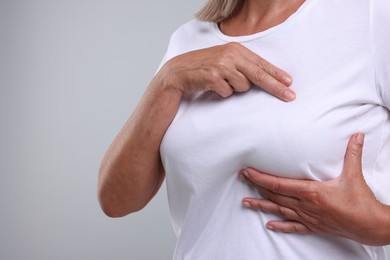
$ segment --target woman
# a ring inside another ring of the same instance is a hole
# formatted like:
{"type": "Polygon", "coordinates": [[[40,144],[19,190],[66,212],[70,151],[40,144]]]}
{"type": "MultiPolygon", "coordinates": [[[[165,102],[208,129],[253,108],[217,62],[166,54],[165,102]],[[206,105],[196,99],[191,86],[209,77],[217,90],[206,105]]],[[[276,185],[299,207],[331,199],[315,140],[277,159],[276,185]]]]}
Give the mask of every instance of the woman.
{"type": "Polygon", "coordinates": [[[182,26],[173,35],[162,67],[153,79],[136,109],[116,138],[104,157],[99,176],[99,199],[105,213],[116,218],[142,209],[156,194],[166,174],[171,214],[178,237],[174,259],[386,259],[384,249],[377,246],[390,243],[390,181],[389,151],[390,147],[390,38],[386,30],[390,24],[390,2],[374,0],[252,0],[236,1],[210,0],[197,19],[182,26]],[[365,138],[363,165],[361,159],[364,131],[365,138]],[[286,70],[289,74],[270,64],[266,60],[286,70]],[[284,217],[278,220],[274,214],[284,217]],[[237,173],[244,182],[238,180],[237,173]]]}

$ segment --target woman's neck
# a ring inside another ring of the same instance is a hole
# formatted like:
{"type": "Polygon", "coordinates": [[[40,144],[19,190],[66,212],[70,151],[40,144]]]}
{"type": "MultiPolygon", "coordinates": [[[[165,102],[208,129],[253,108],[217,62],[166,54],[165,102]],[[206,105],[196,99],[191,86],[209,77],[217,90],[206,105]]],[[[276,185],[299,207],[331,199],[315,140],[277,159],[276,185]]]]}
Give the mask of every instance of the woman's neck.
{"type": "Polygon", "coordinates": [[[245,0],[237,13],[233,16],[221,22],[220,27],[221,30],[224,34],[232,36],[239,36],[252,34],[263,31],[282,23],[290,16],[298,10],[301,5],[306,1],[304,0],[245,0]]]}

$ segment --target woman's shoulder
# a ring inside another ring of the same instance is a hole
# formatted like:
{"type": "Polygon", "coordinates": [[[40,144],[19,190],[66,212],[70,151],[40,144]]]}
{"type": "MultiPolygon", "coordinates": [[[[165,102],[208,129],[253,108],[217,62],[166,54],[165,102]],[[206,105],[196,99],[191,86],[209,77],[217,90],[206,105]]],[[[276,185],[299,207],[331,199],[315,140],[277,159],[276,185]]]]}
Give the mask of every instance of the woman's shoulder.
{"type": "Polygon", "coordinates": [[[177,38],[186,38],[190,37],[191,38],[199,34],[207,34],[212,32],[213,27],[213,23],[211,22],[201,21],[195,18],[187,22],[182,25],[173,33],[172,37],[177,38]]]}
{"type": "Polygon", "coordinates": [[[177,55],[197,49],[204,48],[209,42],[210,36],[213,35],[213,23],[201,21],[196,19],[193,19],[182,25],[172,34],[170,40],[167,53],[167,57],[171,58],[177,55]]]}

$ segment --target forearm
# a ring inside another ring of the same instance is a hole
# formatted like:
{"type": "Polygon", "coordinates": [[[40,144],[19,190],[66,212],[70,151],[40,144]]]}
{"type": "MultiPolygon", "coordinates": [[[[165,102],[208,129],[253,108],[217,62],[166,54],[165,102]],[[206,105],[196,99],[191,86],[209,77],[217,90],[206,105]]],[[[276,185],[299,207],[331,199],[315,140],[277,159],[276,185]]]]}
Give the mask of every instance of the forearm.
{"type": "Polygon", "coordinates": [[[174,117],[181,101],[182,93],[169,85],[161,75],[157,75],[152,81],[134,112],[119,133],[104,156],[99,173],[99,198],[102,208],[108,215],[116,217],[126,215],[132,212],[140,210],[147,204],[157,191],[161,184],[164,173],[160,161],[159,148],[163,137],[174,117]]]}
{"type": "Polygon", "coordinates": [[[382,204],[382,210],[383,211],[379,212],[378,219],[379,217],[378,223],[374,222],[372,224],[375,228],[376,231],[373,233],[377,234],[375,236],[376,239],[373,239],[373,245],[383,246],[384,245],[390,245],[390,205],[386,205],[382,204]]]}
{"type": "Polygon", "coordinates": [[[390,244],[390,206],[382,204],[379,201],[375,201],[370,206],[366,208],[366,215],[362,211],[359,218],[350,221],[350,226],[343,231],[347,231],[346,234],[340,234],[340,235],[366,245],[373,246],[384,246],[390,244]]]}
{"type": "Polygon", "coordinates": [[[227,97],[236,92],[248,91],[254,84],[284,100],[291,101],[295,95],[288,87],[291,83],[291,77],[242,45],[235,43],[230,43],[186,53],[173,58],[164,65],[149,86],[144,96],[131,117],[120,132],[104,157],[99,176],[99,197],[103,210],[110,215],[121,216],[140,209],[147,203],[159,187],[164,174],[160,163],[159,148],[163,137],[168,127],[177,112],[183,93],[192,93],[202,91],[213,91],[222,97],[227,97]]]}

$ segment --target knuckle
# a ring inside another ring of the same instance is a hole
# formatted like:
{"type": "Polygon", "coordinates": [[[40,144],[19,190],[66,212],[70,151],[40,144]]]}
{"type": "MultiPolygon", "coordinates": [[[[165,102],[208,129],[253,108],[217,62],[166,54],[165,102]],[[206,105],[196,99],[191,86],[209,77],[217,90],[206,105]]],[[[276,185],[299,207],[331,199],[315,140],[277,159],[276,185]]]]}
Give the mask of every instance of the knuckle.
{"type": "Polygon", "coordinates": [[[244,92],[249,90],[251,87],[250,85],[243,85],[242,89],[243,89],[244,92]]]}
{"type": "Polygon", "coordinates": [[[276,180],[272,183],[271,190],[272,192],[277,193],[280,191],[281,186],[278,180],[276,180]]]}
{"type": "Polygon", "coordinates": [[[255,73],[255,79],[256,83],[261,84],[266,80],[267,76],[267,75],[262,68],[259,68],[255,73]]]}
{"type": "Polygon", "coordinates": [[[245,83],[243,84],[248,90],[252,87],[252,83],[246,78],[245,79],[245,83]]]}
{"type": "Polygon", "coordinates": [[[361,155],[361,149],[357,144],[353,146],[352,147],[349,151],[352,156],[356,157],[360,157],[361,155]]]}
{"type": "Polygon", "coordinates": [[[265,208],[263,204],[258,200],[254,201],[253,202],[254,207],[252,207],[260,210],[264,210],[265,208]]]}
{"type": "Polygon", "coordinates": [[[257,60],[256,65],[257,63],[257,65],[261,70],[265,70],[268,66],[268,65],[267,61],[260,57],[258,57],[257,60]]]}
{"type": "Polygon", "coordinates": [[[307,234],[311,233],[310,229],[303,225],[296,225],[295,228],[297,233],[302,234],[307,234]]]}
{"type": "Polygon", "coordinates": [[[297,233],[298,231],[297,226],[296,228],[296,224],[291,224],[283,231],[286,233],[297,233]]]}
{"type": "Polygon", "coordinates": [[[282,80],[286,77],[285,73],[277,69],[272,69],[270,72],[270,73],[274,78],[278,80],[282,80]]]}
{"type": "Polygon", "coordinates": [[[239,86],[234,88],[236,92],[245,92],[249,90],[250,88],[250,86],[245,85],[241,85],[239,86]]]}
{"type": "Polygon", "coordinates": [[[306,194],[306,197],[307,201],[315,206],[318,206],[322,204],[322,197],[320,193],[316,191],[311,191],[306,194]]]}
{"type": "Polygon", "coordinates": [[[233,89],[229,88],[231,89],[227,89],[225,92],[225,95],[222,97],[226,97],[224,98],[231,96],[233,93],[233,89]]]}
{"type": "Polygon", "coordinates": [[[296,233],[302,234],[303,230],[303,227],[297,223],[293,225],[293,232],[296,233]]]}
{"type": "Polygon", "coordinates": [[[221,97],[226,98],[232,95],[233,93],[233,89],[229,88],[222,88],[218,91],[216,91],[221,97]]]}
{"type": "Polygon", "coordinates": [[[228,58],[230,59],[234,59],[236,52],[237,54],[238,46],[236,45],[240,45],[237,43],[228,43],[223,50],[222,55],[222,57],[228,58]]]}
{"type": "Polygon", "coordinates": [[[219,57],[221,58],[216,59],[216,61],[214,61],[213,67],[220,71],[222,70],[222,71],[226,69],[228,67],[228,63],[224,60],[227,60],[223,57],[219,57]]]}
{"type": "Polygon", "coordinates": [[[306,212],[298,209],[297,214],[299,217],[300,224],[301,223],[305,225],[305,227],[308,227],[308,225],[312,226],[319,227],[323,224],[322,219],[321,221],[320,216],[315,214],[306,212]]]}
{"type": "Polygon", "coordinates": [[[208,74],[208,76],[207,81],[212,85],[214,85],[218,83],[221,79],[220,73],[216,70],[211,70],[208,74]]]}
{"type": "Polygon", "coordinates": [[[321,226],[321,224],[323,224],[321,220],[317,218],[313,217],[310,219],[310,224],[314,226],[321,226]]]}
{"type": "Polygon", "coordinates": [[[214,60],[215,61],[210,62],[210,73],[214,74],[214,76],[218,76],[220,78],[222,74],[226,73],[229,67],[230,66],[228,61],[223,57],[220,57],[214,60]]]}
{"type": "Polygon", "coordinates": [[[279,215],[284,218],[288,218],[288,211],[287,209],[283,207],[279,207],[278,210],[278,215],[279,215]]]}
{"type": "Polygon", "coordinates": [[[243,77],[238,80],[236,85],[234,85],[234,90],[238,92],[245,92],[249,90],[252,86],[251,82],[245,77],[243,77]]]}
{"type": "Polygon", "coordinates": [[[247,91],[246,90],[240,87],[235,87],[234,90],[235,92],[240,93],[247,91]]]}
{"type": "Polygon", "coordinates": [[[236,42],[230,42],[226,44],[225,45],[227,49],[237,49],[242,47],[242,45],[236,42]]]}

